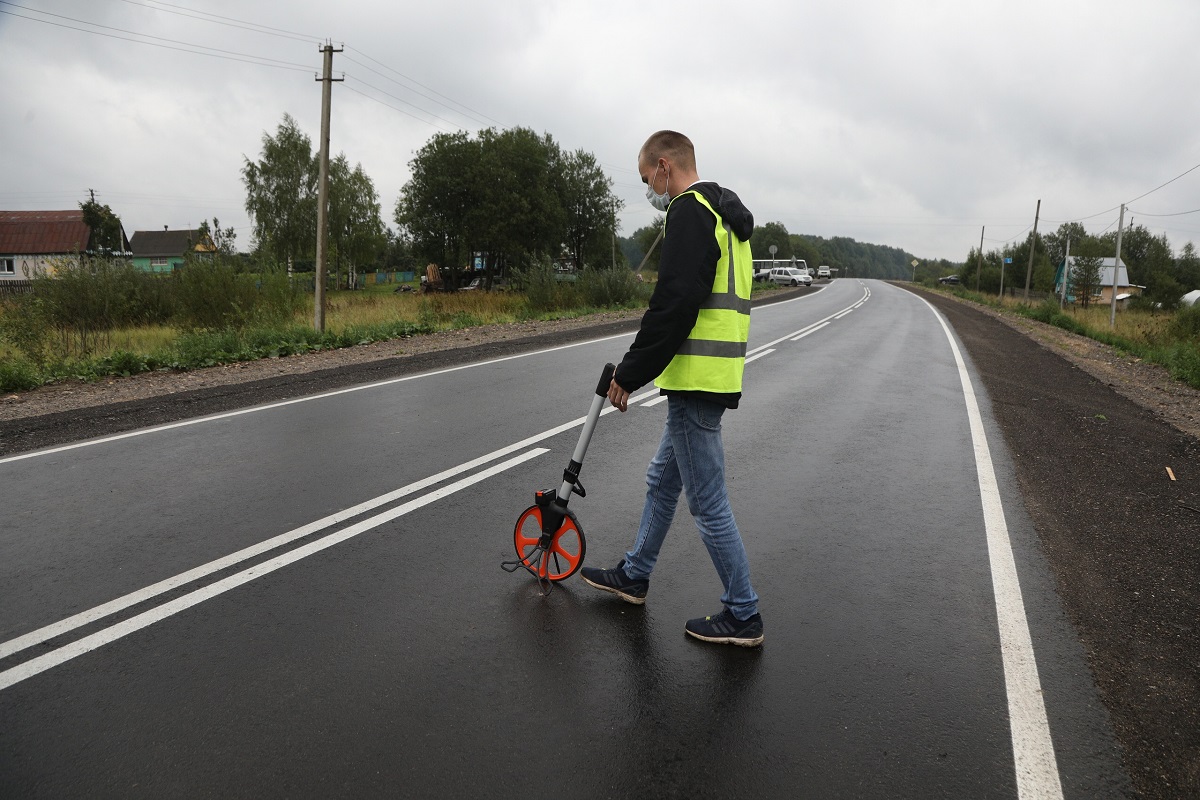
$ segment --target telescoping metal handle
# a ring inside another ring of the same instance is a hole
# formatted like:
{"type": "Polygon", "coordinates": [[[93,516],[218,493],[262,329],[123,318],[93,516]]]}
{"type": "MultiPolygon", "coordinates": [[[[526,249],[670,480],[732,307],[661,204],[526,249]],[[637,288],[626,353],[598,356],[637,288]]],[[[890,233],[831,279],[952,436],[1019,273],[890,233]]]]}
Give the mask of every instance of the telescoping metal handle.
{"type": "Polygon", "coordinates": [[[581,433],[569,465],[564,472],[564,479],[557,495],[559,501],[565,506],[572,492],[583,496],[584,492],[578,478],[586,452],[604,404],[615,369],[613,363],[607,363],[603,370],[581,433]]]}

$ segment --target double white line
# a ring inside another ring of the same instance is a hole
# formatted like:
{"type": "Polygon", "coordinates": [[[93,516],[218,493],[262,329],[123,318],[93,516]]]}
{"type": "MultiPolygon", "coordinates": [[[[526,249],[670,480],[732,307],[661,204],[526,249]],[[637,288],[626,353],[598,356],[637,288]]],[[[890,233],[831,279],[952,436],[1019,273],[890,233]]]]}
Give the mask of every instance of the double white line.
{"type": "MultiPolygon", "coordinates": [[[[0,660],[219,572],[436,485],[518,451],[525,451],[497,464],[457,480],[424,495],[247,568],[39,656],[0,672],[0,691],[15,684],[258,578],[396,519],[548,452],[548,448],[531,446],[583,424],[583,416],[428,477],[215,560],[0,644],[0,660]]],[[[647,392],[630,399],[631,404],[648,398],[655,392],[647,392]]],[[[601,413],[611,413],[617,409],[609,407],[601,413]]]]}

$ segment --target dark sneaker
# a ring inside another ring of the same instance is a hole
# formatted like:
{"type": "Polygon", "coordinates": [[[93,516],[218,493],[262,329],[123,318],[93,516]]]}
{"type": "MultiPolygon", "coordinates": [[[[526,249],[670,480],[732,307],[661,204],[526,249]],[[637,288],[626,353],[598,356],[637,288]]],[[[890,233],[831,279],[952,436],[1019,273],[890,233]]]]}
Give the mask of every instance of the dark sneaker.
{"type": "Polygon", "coordinates": [[[628,577],[623,568],[625,564],[623,559],[614,569],[608,569],[584,567],[581,571],[582,579],[588,584],[598,589],[613,593],[627,602],[640,605],[644,604],[649,584],[648,580],[634,580],[628,577]]]}
{"type": "Polygon", "coordinates": [[[689,620],[684,627],[687,634],[706,642],[733,644],[745,647],[753,647],[761,645],[764,639],[761,615],[756,613],[747,620],[739,620],[727,609],[716,615],[689,620]]]}

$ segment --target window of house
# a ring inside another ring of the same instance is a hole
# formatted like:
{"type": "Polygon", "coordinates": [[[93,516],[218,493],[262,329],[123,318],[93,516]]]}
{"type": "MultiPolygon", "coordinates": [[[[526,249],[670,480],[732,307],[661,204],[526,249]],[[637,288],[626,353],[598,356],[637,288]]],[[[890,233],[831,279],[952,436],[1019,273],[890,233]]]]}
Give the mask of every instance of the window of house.
{"type": "Polygon", "coordinates": [[[164,257],[160,258],[152,258],[149,264],[153,267],[164,267],[168,266],[168,259],[164,257]]]}
{"type": "Polygon", "coordinates": [[[10,275],[15,274],[15,261],[11,258],[0,258],[0,275],[10,275]]]}

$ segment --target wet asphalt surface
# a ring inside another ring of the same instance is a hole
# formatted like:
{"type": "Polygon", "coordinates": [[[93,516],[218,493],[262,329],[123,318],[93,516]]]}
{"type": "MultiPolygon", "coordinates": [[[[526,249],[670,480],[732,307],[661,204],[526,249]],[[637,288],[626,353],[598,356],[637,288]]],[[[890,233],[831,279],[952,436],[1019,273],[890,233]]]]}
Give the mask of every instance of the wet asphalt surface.
{"type": "MultiPolygon", "coordinates": [[[[6,507],[0,526],[0,643],[417,482],[416,490],[1,659],[0,676],[12,675],[93,635],[112,640],[0,689],[0,796],[812,797],[1016,797],[1016,783],[989,563],[962,392],[947,340],[932,311],[913,295],[881,283],[842,279],[817,292],[754,311],[751,348],[785,337],[871,296],[851,313],[748,364],[744,402],[724,423],[731,500],[746,541],[765,625],[766,644],[757,650],[706,645],[683,635],[684,620],[719,610],[720,584],[682,503],[643,608],[627,605],[572,578],[543,598],[533,580],[498,568],[512,553],[512,525],[538,489],[557,485],[579,429],[537,437],[584,414],[601,364],[621,357],[629,335],[147,434],[0,464],[6,507]],[[455,491],[455,482],[530,452],[529,458],[455,491]],[[536,440],[477,465],[468,462],[527,439],[536,440]],[[275,569],[274,558],[315,550],[275,569]],[[339,530],[345,541],[317,549],[339,530]]],[[[984,415],[1025,600],[1063,792],[1067,798],[1120,797],[1130,792],[1109,719],[1032,527],[1003,438],[983,394],[984,415]]],[[[641,510],[644,470],[662,429],[664,403],[602,417],[582,472],[589,497],[571,502],[587,537],[587,564],[611,565],[629,545],[641,510]]]]}

